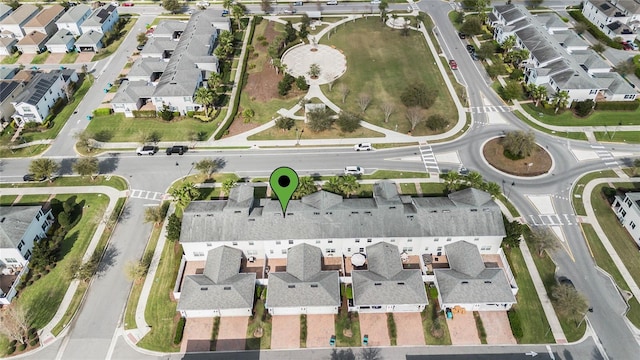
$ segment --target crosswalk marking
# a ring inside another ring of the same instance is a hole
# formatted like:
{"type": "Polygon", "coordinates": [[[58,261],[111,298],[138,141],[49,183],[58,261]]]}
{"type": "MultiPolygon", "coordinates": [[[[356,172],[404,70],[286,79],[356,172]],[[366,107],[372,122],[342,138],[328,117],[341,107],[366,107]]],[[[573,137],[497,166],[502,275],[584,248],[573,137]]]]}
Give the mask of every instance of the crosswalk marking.
{"type": "Polygon", "coordinates": [[[578,222],[576,216],[573,214],[539,214],[537,215],[528,215],[530,221],[529,223],[534,226],[539,226],[543,225],[548,226],[573,225],[577,225],[578,222]]]}
{"type": "Polygon", "coordinates": [[[611,152],[608,150],[602,145],[596,144],[589,145],[593,150],[596,155],[608,166],[616,167],[620,165],[611,152]]]}
{"type": "Polygon", "coordinates": [[[142,190],[132,189],[130,193],[130,197],[133,198],[143,199],[147,200],[162,201],[164,197],[164,193],[150,191],[142,190]]]}
{"type": "Polygon", "coordinates": [[[507,112],[511,112],[512,110],[510,107],[506,106],[475,106],[477,107],[472,107],[466,108],[467,112],[479,114],[482,113],[503,112],[501,113],[507,112]]]}
{"type": "Polygon", "coordinates": [[[439,174],[440,172],[439,167],[431,146],[426,142],[422,142],[419,146],[421,157],[426,170],[430,174],[439,174]]]}

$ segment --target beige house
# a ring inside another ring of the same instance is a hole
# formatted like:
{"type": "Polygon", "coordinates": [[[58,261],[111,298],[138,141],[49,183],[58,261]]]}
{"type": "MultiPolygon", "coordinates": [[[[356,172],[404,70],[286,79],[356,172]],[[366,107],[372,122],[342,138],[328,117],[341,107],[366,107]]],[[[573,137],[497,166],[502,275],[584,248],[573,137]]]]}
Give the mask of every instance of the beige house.
{"type": "Polygon", "coordinates": [[[38,14],[39,10],[35,5],[28,4],[24,4],[19,7],[8,16],[1,21],[0,22],[0,32],[9,32],[13,34],[17,39],[22,39],[26,33],[23,29],[23,26],[29,22],[32,18],[38,14]]]}
{"type": "Polygon", "coordinates": [[[48,37],[46,34],[36,31],[32,31],[34,32],[29,33],[17,43],[17,49],[23,53],[28,54],[36,54],[42,52],[46,50],[45,44],[48,37]]]}
{"type": "Polygon", "coordinates": [[[23,30],[26,35],[35,31],[45,34],[48,36],[54,35],[57,30],[57,27],[55,22],[64,14],[65,10],[61,5],[56,4],[50,7],[44,9],[23,26],[23,30]]]}

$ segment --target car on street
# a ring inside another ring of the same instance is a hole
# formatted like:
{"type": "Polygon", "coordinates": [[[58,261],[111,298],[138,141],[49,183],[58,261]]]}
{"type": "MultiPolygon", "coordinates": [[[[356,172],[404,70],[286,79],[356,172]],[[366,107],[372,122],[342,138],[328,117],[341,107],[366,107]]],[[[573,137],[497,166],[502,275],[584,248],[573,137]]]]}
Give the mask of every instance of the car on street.
{"type": "Polygon", "coordinates": [[[575,287],[572,281],[566,277],[564,276],[559,276],[557,280],[559,284],[563,285],[561,284],[567,285],[571,287],[575,287]]]}
{"type": "Polygon", "coordinates": [[[622,44],[624,50],[633,50],[632,46],[629,43],[625,42],[620,43],[622,44]]]}
{"type": "Polygon", "coordinates": [[[469,174],[469,170],[465,167],[464,166],[460,167],[458,171],[459,175],[465,176],[469,174]]]}
{"type": "Polygon", "coordinates": [[[298,11],[295,9],[285,9],[284,12],[286,14],[294,14],[298,11]]]}
{"type": "Polygon", "coordinates": [[[453,70],[457,70],[458,68],[457,64],[455,60],[449,60],[449,64],[451,69],[453,70]]]}
{"type": "Polygon", "coordinates": [[[359,166],[346,166],[344,170],[344,174],[347,175],[363,175],[364,173],[364,169],[359,166]]]}
{"type": "Polygon", "coordinates": [[[303,1],[297,1],[292,4],[295,6],[303,6],[303,1]]]}
{"type": "Polygon", "coordinates": [[[223,11],[222,9],[222,16],[228,16],[229,14],[229,10],[224,9],[223,11]]]}
{"type": "Polygon", "coordinates": [[[188,147],[186,146],[180,145],[176,145],[168,148],[167,147],[166,153],[167,155],[171,155],[175,153],[182,155],[188,151],[188,147]]]}
{"type": "Polygon", "coordinates": [[[476,50],[474,45],[470,44],[466,45],[466,48],[469,53],[474,53],[476,50]]]}
{"type": "Polygon", "coordinates": [[[30,173],[23,176],[23,181],[26,182],[38,181],[42,181],[46,180],[46,177],[36,178],[35,174],[30,173]]]}
{"type": "Polygon", "coordinates": [[[327,5],[338,5],[338,1],[336,0],[329,0],[331,1],[327,1],[327,5]]]}
{"type": "Polygon", "coordinates": [[[371,144],[372,143],[362,143],[354,145],[354,150],[357,151],[371,151],[373,148],[371,144]]]}
{"type": "Polygon", "coordinates": [[[466,34],[461,32],[458,32],[458,35],[460,39],[464,39],[466,38],[466,34]]]}
{"type": "Polygon", "coordinates": [[[159,149],[155,146],[146,145],[146,146],[137,147],[136,152],[138,156],[145,155],[154,155],[158,150],[159,149]]]}
{"type": "Polygon", "coordinates": [[[381,0],[371,0],[370,3],[370,4],[377,5],[381,4],[381,0]]]}
{"type": "Polygon", "coordinates": [[[201,1],[196,4],[196,5],[200,7],[208,7],[210,5],[209,2],[203,1],[201,1]]]}
{"type": "Polygon", "coordinates": [[[127,7],[133,7],[135,4],[131,2],[126,2],[122,4],[122,6],[127,7]]]}
{"type": "Polygon", "coordinates": [[[475,52],[473,53],[470,54],[470,55],[472,59],[472,60],[476,61],[480,60],[479,59],[476,54],[475,52]]]}

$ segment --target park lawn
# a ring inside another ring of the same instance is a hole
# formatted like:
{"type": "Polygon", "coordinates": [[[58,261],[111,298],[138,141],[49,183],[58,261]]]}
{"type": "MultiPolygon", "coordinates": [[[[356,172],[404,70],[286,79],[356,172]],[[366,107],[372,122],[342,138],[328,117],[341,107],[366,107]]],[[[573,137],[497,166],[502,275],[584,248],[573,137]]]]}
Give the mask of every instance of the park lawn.
{"type": "Polygon", "coordinates": [[[553,334],[548,331],[549,327],[549,323],[544,315],[544,312],[529,272],[525,263],[520,248],[504,248],[507,257],[518,286],[517,303],[514,308],[520,318],[523,332],[523,338],[517,339],[519,343],[523,344],[554,343],[553,334]]]}
{"type": "Polygon", "coordinates": [[[0,206],[10,206],[14,202],[17,197],[17,195],[3,195],[1,196],[0,197],[0,206]]]}
{"type": "MultiPolygon", "coordinates": [[[[581,225],[592,254],[597,265],[611,276],[617,284],[617,286],[626,291],[630,291],[629,287],[615,264],[594,230],[592,225],[583,223],[581,225]]],[[[637,327],[640,327],[640,304],[637,299],[634,297],[627,301],[630,307],[626,315],[629,320],[637,327]]],[[[604,229],[605,233],[608,231],[604,229]]]]}
{"type": "Polygon", "coordinates": [[[79,55],[79,53],[75,51],[67,53],[63,56],[63,57],[60,62],[62,64],[74,64],[79,55]]]}
{"type": "Polygon", "coordinates": [[[161,141],[178,141],[188,139],[194,133],[201,133],[205,135],[201,138],[209,138],[217,126],[217,122],[203,122],[197,119],[185,118],[174,119],[171,123],[158,118],[147,119],[139,118],[126,118],[123,114],[119,113],[103,116],[97,116],[91,120],[87,128],[88,131],[93,134],[100,134],[102,138],[106,139],[113,142],[138,142],[142,134],[158,132],[161,141]]]}
{"type": "MultiPolygon", "coordinates": [[[[612,131],[607,133],[601,132],[594,132],[595,137],[598,141],[607,142],[624,142],[629,143],[636,144],[640,143],[640,132],[634,131],[629,132],[625,131],[618,131],[614,133],[612,131]]],[[[612,128],[613,131],[616,128],[612,128]]],[[[637,116],[640,116],[638,113],[637,116]]]]}
{"type": "Polygon", "coordinates": [[[99,50],[97,54],[93,57],[91,61],[93,62],[101,60],[113,54],[119,47],[126,37],[129,32],[132,28],[138,19],[137,17],[133,17],[128,15],[121,15],[120,19],[127,19],[127,22],[123,28],[118,39],[114,41],[105,48],[99,50]]]}
{"type": "MultiPolygon", "coordinates": [[[[295,129],[302,129],[304,130],[300,136],[300,141],[303,145],[305,139],[325,139],[348,138],[367,138],[384,137],[384,134],[362,127],[359,128],[353,132],[348,133],[342,132],[336,124],[330,130],[319,132],[314,132],[309,129],[307,125],[301,121],[296,124],[296,128],[286,131],[281,130],[275,126],[256,134],[249,136],[247,139],[251,141],[260,140],[296,140],[297,133],[295,129]]],[[[251,103],[256,105],[256,102],[251,103]]]]}
{"type": "Polygon", "coordinates": [[[45,144],[38,144],[40,145],[35,145],[13,150],[5,147],[0,147],[0,158],[18,158],[29,157],[37,155],[42,153],[50,146],[45,144]]]}
{"type": "Polygon", "coordinates": [[[48,139],[55,139],[60,131],[66,123],[69,118],[73,113],[94,82],[94,79],[92,75],[85,75],[82,83],[73,95],[73,101],[69,103],[57,114],[53,120],[53,126],[45,131],[29,133],[30,132],[24,132],[22,136],[25,142],[48,139]]]}
{"type": "Polygon", "coordinates": [[[14,187],[17,185],[20,187],[39,187],[62,186],[109,186],[119,190],[124,190],[128,189],[128,184],[125,179],[119,176],[109,176],[109,180],[104,176],[98,176],[95,180],[91,181],[89,177],[77,176],[64,176],[56,178],[53,183],[46,181],[41,182],[15,183],[10,183],[0,184],[0,188],[7,187],[14,187]]]}
{"type": "Polygon", "coordinates": [[[442,183],[421,183],[420,185],[423,196],[428,196],[437,197],[442,196],[446,194],[446,184],[442,183]]]}
{"type": "Polygon", "coordinates": [[[424,178],[429,178],[429,174],[422,172],[399,171],[391,170],[377,170],[370,175],[365,175],[361,176],[361,179],[395,179],[424,178]]]}
{"type": "Polygon", "coordinates": [[[75,196],[77,206],[84,206],[80,219],[65,237],[60,246],[59,255],[61,259],[50,272],[26,287],[21,293],[17,301],[28,310],[32,320],[32,326],[41,329],[53,318],[71,281],[65,273],[67,265],[73,259],[82,258],[103,215],[109,200],[107,196],[98,196],[101,194],[58,194],[54,198],[63,202],[70,197],[75,196]]]}
{"type": "Polygon", "coordinates": [[[9,56],[5,56],[1,62],[1,64],[15,64],[18,60],[21,55],[21,53],[16,51],[15,53],[9,56]]]}
{"type": "MultiPolygon", "coordinates": [[[[323,90],[328,98],[346,111],[361,113],[356,101],[360,93],[366,93],[372,96],[372,100],[364,115],[365,121],[394,131],[397,123],[397,132],[406,133],[412,128],[405,117],[405,107],[398,97],[409,84],[415,81],[422,81],[428,86],[439,90],[438,98],[434,105],[425,112],[426,117],[435,114],[440,114],[450,120],[450,125],[454,124],[458,117],[457,111],[444,82],[433,57],[422,34],[411,30],[408,37],[402,36],[400,31],[393,30],[381,24],[377,17],[346,23],[337,28],[337,32],[328,40],[322,38],[321,43],[333,46],[342,51],[347,59],[347,71],[335,83],[332,91],[328,91],[328,85],[323,86],[323,90]],[[388,102],[394,104],[395,108],[388,123],[384,123],[384,114],[380,106],[388,102]],[[339,88],[342,84],[346,85],[350,91],[343,105],[339,88]]],[[[427,129],[423,122],[413,131],[413,135],[428,135],[436,133],[427,129]]]]}
{"type": "Polygon", "coordinates": [[[573,188],[572,201],[574,209],[577,215],[586,216],[586,212],[584,208],[584,204],[582,200],[582,197],[585,185],[592,180],[599,178],[605,178],[609,177],[614,178],[618,177],[616,173],[612,170],[606,170],[602,171],[592,172],[587,174],[582,177],[574,184],[573,188]]]}
{"type": "Polygon", "coordinates": [[[533,128],[542,132],[560,137],[576,140],[587,140],[586,134],[583,132],[557,132],[538,125],[532,122],[527,118],[520,112],[520,111],[516,110],[512,113],[529,126],[533,128]]]}
{"type": "Polygon", "coordinates": [[[145,318],[147,322],[152,328],[150,332],[138,342],[138,346],[142,348],[154,351],[167,352],[176,352],[180,350],[180,345],[175,345],[173,341],[178,319],[176,310],[177,306],[177,302],[171,300],[169,295],[173,290],[178,271],[182,253],[181,246],[177,243],[167,241],[165,244],[147,304],[145,312],[145,318]]]}
{"type": "Polygon", "coordinates": [[[45,52],[35,55],[31,62],[31,64],[44,64],[47,58],[49,57],[50,53],[49,51],[45,51],[45,52]]]}
{"type": "Polygon", "coordinates": [[[633,111],[622,111],[600,110],[594,111],[591,115],[586,118],[581,118],[574,115],[572,111],[567,111],[557,114],[553,114],[553,110],[545,109],[545,111],[537,107],[532,103],[522,104],[523,109],[538,120],[550,125],[561,126],[604,126],[633,125],[640,125],[640,108],[633,111]]]}
{"type": "Polygon", "coordinates": [[[19,201],[20,206],[21,205],[40,205],[48,200],[50,196],[49,194],[25,194],[27,195],[23,195],[19,201]]]}
{"type": "Polygon", "coordinates": [[[401,183],[400,186],[401,194],[406,195],[410,195],[415,196],[419,193],[417,193],[416,184],[412,183],[401,183]]]}

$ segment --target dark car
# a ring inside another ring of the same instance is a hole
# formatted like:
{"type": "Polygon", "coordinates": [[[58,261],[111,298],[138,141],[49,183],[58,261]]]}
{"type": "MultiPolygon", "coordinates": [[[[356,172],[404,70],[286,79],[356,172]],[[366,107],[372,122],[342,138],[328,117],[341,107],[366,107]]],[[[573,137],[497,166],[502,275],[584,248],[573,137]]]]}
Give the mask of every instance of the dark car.
{"type": "Polygon", "coordinates": [[[566,277],[565,276],[562,276],[558,277],[558,283],[561,284],[568,285],[575,288],[575,287],[572,281],[566,277]]]}
{"type": "Polygon", "coordinates": [[[36,178],[35,174],[31,174],[31,173],[23,176],[23,181],[27,182],[36,181],[43,181],[47,178],[46,177],[36,178]]]}
{"type": "Polygon", "coordinates": [[[458,32],[458,35],[460,39],[464,39],[466,38],[466,34],[461,32],[458,32]]]}
{"type": "Polygon", "coordinates": [[[467,50],[470,54],[475,52],[476,50],[474,45],[470,44],[466,45],[467,50]]]}
{"type": "Polygon", "coordinates": [[[139,51],[142,51],[145,45],[146,44],[140,44],[135,48],[139,51]]]}
{"type": "Polygon", "coordinates": [[[180,155],[182,155],[188,151],[188,147],[187,146],[177,145],[175,146],[174,146],[167,148],[166,153],[168,155],[170,155],[176,153],[180,155]]]}

